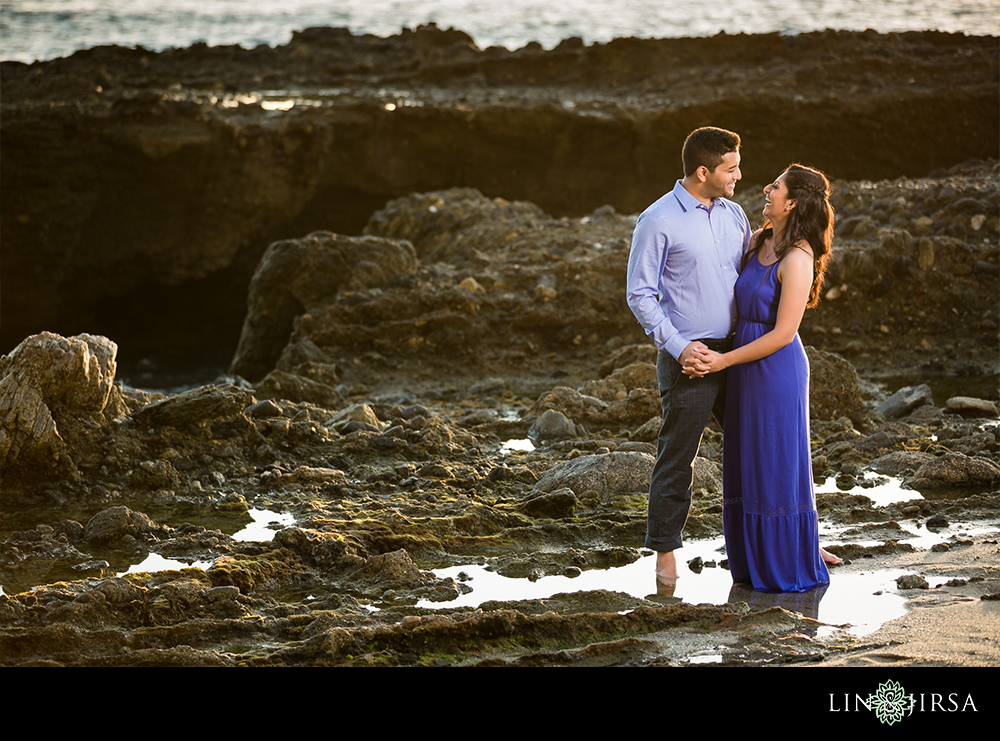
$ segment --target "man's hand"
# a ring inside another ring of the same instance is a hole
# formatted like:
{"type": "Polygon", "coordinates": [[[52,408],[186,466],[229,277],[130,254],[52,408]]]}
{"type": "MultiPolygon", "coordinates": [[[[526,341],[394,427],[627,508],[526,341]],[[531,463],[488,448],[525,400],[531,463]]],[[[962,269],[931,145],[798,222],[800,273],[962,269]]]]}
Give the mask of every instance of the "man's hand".
{"type": "Polygon", "coordinates": [[[705,376],[710,370],[710,366],[705,363],[705,353],[710,352],[707,346],[701,342],[695,341],[688,344],[684,349],[679,357],[678,362],[682,365],[684,374],[692,378],[705,376]]]}

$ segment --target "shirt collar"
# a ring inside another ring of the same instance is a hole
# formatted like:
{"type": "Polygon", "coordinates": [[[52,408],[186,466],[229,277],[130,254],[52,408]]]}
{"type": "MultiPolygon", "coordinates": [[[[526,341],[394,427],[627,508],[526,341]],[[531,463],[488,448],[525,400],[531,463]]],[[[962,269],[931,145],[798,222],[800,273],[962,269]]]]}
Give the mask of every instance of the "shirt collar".
{"type": "MultiPolygon", "coordinates": [[[[688,191],[684,187],[681,180],[677,180],[673,192],[674,195],[685,212],[701,207],[706,208],[703,203],[696,198],[688,191]]],[[[712,207],[721,206],[725,207],[727,203],[726,199],[720,197],[712,200],[712,207]]]]}

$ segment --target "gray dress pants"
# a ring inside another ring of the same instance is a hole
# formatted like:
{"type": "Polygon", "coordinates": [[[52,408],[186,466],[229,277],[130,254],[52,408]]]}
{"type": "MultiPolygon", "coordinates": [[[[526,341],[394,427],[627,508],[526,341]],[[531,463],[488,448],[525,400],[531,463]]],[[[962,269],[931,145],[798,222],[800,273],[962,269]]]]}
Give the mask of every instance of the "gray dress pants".
{"type": "MultiPolygon", "coordinates": [[[[645,546],[658,552],[674,551],[682,546],[681,534],[689,512],[693,487],[693,463],[699,449],[702,436],[709,419],[713,414],[721,427],[724,417],[726,372],[711,373],[702,378],[691,378],[682,374],[682,365],[666,351],[660,351],[657,360],[657,371],[662,411],[662,422],[658,439],[658,450],[650,484],[646,539],[645,546]]],[[[731,340],[701,340],[713,350],[725,351],[731,348],[731,340]]]]}

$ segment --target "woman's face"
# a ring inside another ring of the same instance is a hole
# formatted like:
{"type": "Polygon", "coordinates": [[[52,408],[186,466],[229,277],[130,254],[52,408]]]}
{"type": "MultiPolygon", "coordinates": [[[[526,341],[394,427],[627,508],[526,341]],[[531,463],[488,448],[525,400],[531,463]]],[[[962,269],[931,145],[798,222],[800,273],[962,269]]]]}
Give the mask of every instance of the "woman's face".
{"type": "Polygon", "coordinates": [[[780,220],[786,218],[791,209],[794,208],[794,201],[790,199],[784,173],[771,184],[763,188],[766,197],[763,215],[772,221],[776,218],[780,220]]]}

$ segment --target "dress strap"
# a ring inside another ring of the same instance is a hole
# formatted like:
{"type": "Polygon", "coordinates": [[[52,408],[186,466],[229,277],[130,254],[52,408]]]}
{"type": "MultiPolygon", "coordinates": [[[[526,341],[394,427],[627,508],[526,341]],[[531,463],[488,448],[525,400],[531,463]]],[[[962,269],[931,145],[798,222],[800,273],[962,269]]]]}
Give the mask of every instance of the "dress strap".
{"type": "Polygon", "coordinates": [[[764,273],[760,282],[748,303],[752,305],[756,299],[759,292],[769,277],[772,271],[780,262],[776,262],[768,266],[764,266],[760,261],[756,252],[755,251],[753,258],[760,267],[764,269],[764,273]]]}

